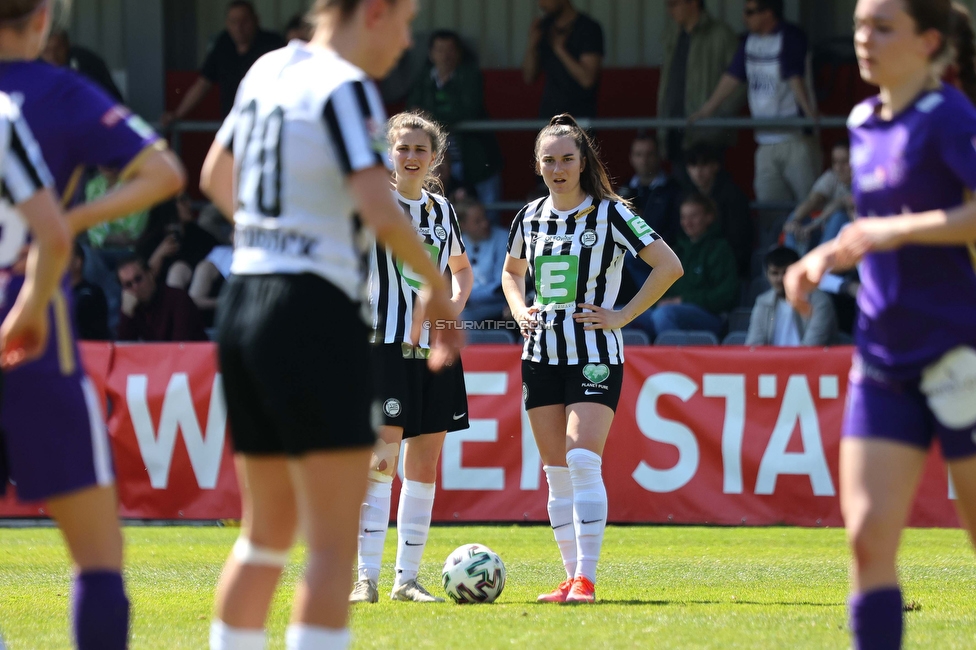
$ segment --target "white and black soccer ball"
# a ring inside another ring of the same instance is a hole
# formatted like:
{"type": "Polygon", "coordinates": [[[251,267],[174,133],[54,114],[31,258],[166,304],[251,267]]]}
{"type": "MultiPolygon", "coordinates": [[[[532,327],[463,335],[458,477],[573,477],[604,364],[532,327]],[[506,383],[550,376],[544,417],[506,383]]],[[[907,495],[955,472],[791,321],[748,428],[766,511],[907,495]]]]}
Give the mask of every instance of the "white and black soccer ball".
{"type": "Polygon", "coordinates": [[[451,552],[444,565],[442,574],[444,588],[448,596],[457,604],[482,603],[492,603],[502,594],[506,580],[506,569],[499,555],[483,545],[477,544],[466,544],[451,552]]]}

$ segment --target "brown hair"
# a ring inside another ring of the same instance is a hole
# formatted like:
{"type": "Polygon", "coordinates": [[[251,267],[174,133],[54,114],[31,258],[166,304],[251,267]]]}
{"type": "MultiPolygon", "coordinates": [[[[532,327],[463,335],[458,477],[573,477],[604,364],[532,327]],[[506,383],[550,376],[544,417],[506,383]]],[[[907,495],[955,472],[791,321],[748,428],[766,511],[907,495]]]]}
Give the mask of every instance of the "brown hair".
{"type": "Polygon", "coordinates": [[[553,117],[547,126],[542,129],[537,136],[534,149],[535,171],[540,175],[539,159],[541,144],[547,137],[569,137],[573,139],[579,150],[584,163],[580,179],[581,189],[597,201],[606,199],[623,203],[628,209],[633,210],[633,206],[614,191],[605,166],[599,156],[598,148],[590,135],[582,129],[571,115],[565,113],[553,117]]]}
{"type": "Polygon", "coordinates": [[[951,7],[952,19],[952,29],[951,38],[954,62],[957,70],[958,82],[962,91],[976,104],[976,33],[973,28],[970,12],[958,2],[953,2],[951,7]]]}
{"type": "Polygon", "coordinates": [[[11,28],[21,28],[26,20],[30,18],[44,0],[4,0],[0,5],[0,26],[11,28]]]}
{"type": "Polygon", "coordinates": [[[399,113],[391,118],[388,123],[387,137],[390,148],[394,146],[399,133],[404,130],[421,130],[427,135],[431,143],[432,161],[423,182],[423,187],[429,191],[443,194],[445,190],[440,179],[436,174],[437,167],[443,162],[445,152],[447,148],[447,134],[443,127],[427,114],[419,110],[399,113]]]}
{"type": "Polygon", "coordinates": [[[906,12],[916,22],[916,33],[921,33],[933,28],[942,35],[942,42],[939,48],[932,56],[933,61],[937,60],[944,56],[949,51],[949,39],[952,32],[952,0],[903,0],[906,12]]]}

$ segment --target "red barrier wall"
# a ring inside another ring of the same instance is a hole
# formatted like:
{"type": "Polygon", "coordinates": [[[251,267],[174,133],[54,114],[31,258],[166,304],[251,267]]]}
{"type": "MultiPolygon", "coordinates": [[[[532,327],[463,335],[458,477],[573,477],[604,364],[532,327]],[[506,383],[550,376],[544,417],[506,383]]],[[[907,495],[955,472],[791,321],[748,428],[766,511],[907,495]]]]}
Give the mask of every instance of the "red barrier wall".
{"type": "MultiPolygon", "coordinates": [[[[603,462],[612,522],[744,524],[842,525],[836,493],[839,434],[851,349],[816,350],[628,347],[623,390],[603,462]]],[[[211,343],[136,345],[84,344],[82,350],[88,370],[112,407],[109,421],[123,517],[213,519],[240,517],[240,502],[230,449],[222,385],[211,343]]],[[[473,346],[463,352],[472,428],[448,436],[443,453],[434,517],[436,521],[546,521],[546,484],[522,404],[518,346],[473,346]]],[[[933,454],[909,522],[915,526],[957,526],[943,463],[933,454]]],[[[39,505],[16,505],[10,496],[0,502],[0,516],[36,516],[44,511],[39,505]]]]}

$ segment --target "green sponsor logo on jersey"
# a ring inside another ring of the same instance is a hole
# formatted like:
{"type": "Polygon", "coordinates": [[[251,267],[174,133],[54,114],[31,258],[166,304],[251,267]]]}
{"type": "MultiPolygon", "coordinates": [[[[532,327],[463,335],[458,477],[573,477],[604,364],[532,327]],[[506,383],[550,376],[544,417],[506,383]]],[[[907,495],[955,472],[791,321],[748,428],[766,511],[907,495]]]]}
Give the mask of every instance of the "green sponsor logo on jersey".
{"type": "Polygon", "coordinates": [[[606,364],[586,364],[582,371],[584,376],[591,382],[595,384],[598,384],[606,380],[610,375],[610,370],[606,364]]]}
{"type": "MultiPolygon", "coordinates": [[[[424,284],[423,278],[419,275],[408,265],[397,259],[396,264],[401,276],[411,288],[419,292],[424,284]]],[[[436,265],[440,249],[434,245],[425,243],[421,245],[427,250],[432,262],[436,265]]]]}
{"type": "Polygon", "coordinates": [[[652,230],[648,224],[640,217],[635,215],[626,222],[634,234],[638,237],[643,237],[651,233],[652,230]]]}
{"type": "Polygon", "coordinates": [[[544,305],[552,305],[558,309],[563,309],[575,307],[577,289],[579,258],[574,255],[543,255],[535,258],[535,271],[537,301],[544,305]]]}

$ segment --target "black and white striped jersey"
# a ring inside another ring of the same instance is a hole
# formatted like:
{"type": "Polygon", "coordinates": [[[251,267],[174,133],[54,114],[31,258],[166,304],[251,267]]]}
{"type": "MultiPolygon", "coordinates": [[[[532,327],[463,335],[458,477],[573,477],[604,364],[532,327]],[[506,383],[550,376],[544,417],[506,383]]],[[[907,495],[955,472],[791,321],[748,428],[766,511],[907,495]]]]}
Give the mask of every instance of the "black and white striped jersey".
{"type": "MultiPolygon", "coordinates": [[[[373,321],[374,341],[378,343],[415,343],[409,340],[415,300],[423,285],[423,280],[406,264],[395,258],[389,250],[375,244],[371,256],[369,283],[369,299],[373,321]]],[[[440,272],[446,273],[450,257],[460,255],[465,252],[454,208],[446,198],[440,195],[422,191],[421,200],[409,200],[394,191],[395,198],[409,217],[433,263],[440,272]]],[[[414,344],[429,349],[429,331],[423,328],[420,341],[414,344]]]]}
{"type": "Polygon", "coordinates": [[[390,165],[387,152],[385,111],[378,90],[364,72],[331,51],[294,41],[286,47],[265,55],[252,66],[239,87],[234,106],[217,136],[219,142],[234,153],[236,172],[235,248],[231,271],[237,275],[315,273],[326,279],[356,301],[365,299],[366,260],[372,238],[356,218],[356,206],[345,181],[348,175],[378,165],[390,165]]]}
{"type": "MultiPolygon", "coordinates": [[[[40,190],[54,185],[53,179],[42,157],[40,149],[18,107],[6,94],[0,93],[0,271],[6,271],[18,261],[22,249],[28,242],[28,225],[15,207],[30,199],[40,190]]],[[[0,307],[2,307],[3,292],[0,286],[0,307]]]]}
{"type": "Polygon", "coordinates": [[[535,305],[539,307],[543,327],[534,331],[524,345],[522,360],[553,365],[562,364],[599,363],[620,364],[624,361],[622,339],[619,330],[584,330],[584,325],[571,319],[579,303],[588,303],[609,309],[613,308],[620,288],[624,255],[628,250],[635,255],[660,237],[641,218],[633,214],[624,204],[606,199],[596,203],[590,196],[572,211],[556,211],[549,197],[537,200],[524,207],[513,221],[509,237],[508,252],[511,257],[528,260],[528,278],[535,290],[535,305]]]}

